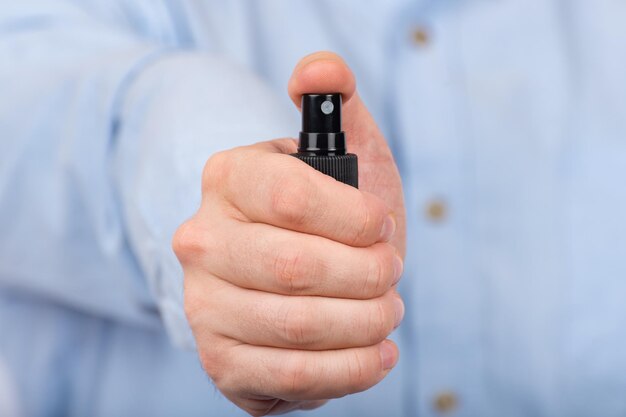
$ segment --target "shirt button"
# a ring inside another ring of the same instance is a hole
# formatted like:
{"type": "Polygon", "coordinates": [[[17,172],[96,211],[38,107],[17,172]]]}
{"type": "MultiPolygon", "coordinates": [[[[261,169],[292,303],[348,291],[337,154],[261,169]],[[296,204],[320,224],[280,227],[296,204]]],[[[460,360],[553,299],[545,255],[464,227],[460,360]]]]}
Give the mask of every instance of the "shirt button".
{"type": "Polygon", "coordinates": [[[452,392],[448,391],[445,391],[440,393],[434,398],[433,405],[436,411],[441,414],[445,414],[453,412],[458,406],[458,400],[456,395],[452,392]]]}
{"type": "Polygon", "coordinates": [[[420,26],[416,26],[418,27],[413,28],[411,35],[411,39],[414,45],[421,47],[425,47],[429,45],[431,40],[431,36],[429,31],[426,27],[420,26]]]}
{"type": "Polygon", "coordinates": [[[426,205],[425,212],[426,216],[430,221],[436,223],[441,222],[446,219],[447,213],[447,207],[445,202],[441,199],[433,199],[426,205]]]}

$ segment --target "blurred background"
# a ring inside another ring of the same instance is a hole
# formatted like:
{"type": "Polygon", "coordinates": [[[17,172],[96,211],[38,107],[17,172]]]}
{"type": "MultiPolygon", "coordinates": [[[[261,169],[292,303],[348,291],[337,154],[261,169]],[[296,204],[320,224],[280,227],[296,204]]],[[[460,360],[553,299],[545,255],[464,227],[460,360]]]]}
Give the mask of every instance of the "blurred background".
{"type": "Polygon", "coordinates": [[[383,382],[367,392],[339,399],[306,416],[626,416],[626,66],[626,2],[619,0],[522,0],[256,1],[4,0],[0,2],[0,416],[213,416],[244,415],[213,388],[199,365],[182,306],[182,271],[169,246],[174,229],[198,208],[201,172],[205,159],[219,150],[279,137],[296,137],[300,118],[285,92],[289,75],[300,57],[320,49],[340,53],[355,73],[359,92],[390,143],[403,178],[408,216],[408,251],[400,291],[406,302],[405,322],[392,336],[401,349],[401,362],[383,382]]]}

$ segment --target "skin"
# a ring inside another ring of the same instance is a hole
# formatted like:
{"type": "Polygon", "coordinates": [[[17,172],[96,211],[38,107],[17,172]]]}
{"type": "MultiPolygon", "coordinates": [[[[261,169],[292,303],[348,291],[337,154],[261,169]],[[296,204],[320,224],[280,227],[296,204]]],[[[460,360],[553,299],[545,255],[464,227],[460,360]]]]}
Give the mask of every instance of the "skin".
{"type": "Polygon", "coordinates": [[[399,352],[394,343],[386,338],[400,324],[405,308],[395,288],[401,274],[406,241],[405,212],[400,178],[390,150],[371,116],[357,94],[354,76],[340,57],[327,51],[304,57],[296,67],[289,82],[289,95],[298,107],[301,94],[341,92],[344,100],[343,117],[349,150],[359,156],[359,190],[352,188],[318,172],[289,154],[297,151],[294,139],[279,139],[233,149],[213,155],[204,167],[202,204],[197,213],[177,230],[173,240],[173,247],[183,267],[185,276],[185,311],[194,334],[203,368],[224,395],[253,416],[284,413],[296,409],[314,409],[330,399],[365,390],[380,382],[397,363],[399,352]]]}

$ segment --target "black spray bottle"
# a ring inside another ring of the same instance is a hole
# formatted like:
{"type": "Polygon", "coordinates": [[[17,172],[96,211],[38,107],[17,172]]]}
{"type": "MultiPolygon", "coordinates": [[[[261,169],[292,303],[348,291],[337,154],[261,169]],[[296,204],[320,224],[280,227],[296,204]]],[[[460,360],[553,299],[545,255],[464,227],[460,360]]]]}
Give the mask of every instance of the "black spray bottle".
{"type": "Polygon", "coordinates": [[[358,188],[358,168],[356,155],[347,153],[345,135],[341,126],[342,95],[338,93],[332,94],[303,94],[302,99],[302,131],[300,132],[298,152],[292,155],[319,171],[334,178],[339,181],[352,186],[358,188]]]}

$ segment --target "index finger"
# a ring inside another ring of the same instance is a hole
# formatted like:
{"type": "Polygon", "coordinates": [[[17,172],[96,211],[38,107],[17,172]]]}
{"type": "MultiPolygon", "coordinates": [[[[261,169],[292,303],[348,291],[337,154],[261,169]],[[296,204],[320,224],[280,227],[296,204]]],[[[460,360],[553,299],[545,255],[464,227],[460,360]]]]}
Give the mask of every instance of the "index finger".
{"type": "Polygon", "coordinates": [[[228,183],[222,188],[224,197],[250,221],[264,223],[291,230],[320,236],[352,246],[363,247],[369,246],[377,242],[388,241],[394,233],[396,224],[390,209],[381,199],[371,194],[342,183],[313,169],[301,161],[288,155],[263,151],[250,147],[247,152],[240,152],[230,161],[229,174],[222,180],[228,183]]]}

